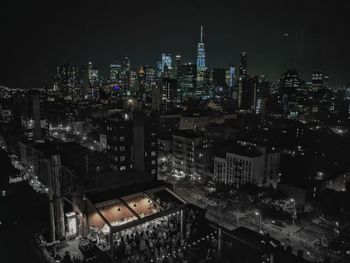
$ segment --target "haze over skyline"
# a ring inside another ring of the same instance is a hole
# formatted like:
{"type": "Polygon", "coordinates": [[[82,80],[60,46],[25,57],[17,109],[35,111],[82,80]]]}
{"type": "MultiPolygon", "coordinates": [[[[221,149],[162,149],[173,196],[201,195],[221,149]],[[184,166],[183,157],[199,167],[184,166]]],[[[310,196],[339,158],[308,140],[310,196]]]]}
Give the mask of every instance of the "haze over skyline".
{"type": "Polygon", "coordinates": [[[30,88],[39,87],[46,83],[51,85],[56,66],[69,62],[84,67],[90,60],[104,72],[119,56],[130,55],[133,68],[143,64],[155,65],[156,60],[164,52],[182,55],[185,62],[195,62],[197,41],[199,41],[200,25],[205,25],[204,39],[206,45],[207,63],[210,68],[227,66],[231,64],[238,66],[240,51],[248,51],[248,74],[266,74],[272,82],[277,80],[287,67],[297,67],[303,79],[310,80],[312,71],[321,70],[330,76],[331,83],[343,84],[349,82],[348,71],[350,64],[350,33],[347,26],[346,15],[349,9],[349,4],[329,1],[272,1],[217,1],[215,5],[203,1],[193,0],[189,1],[181,0],[174,2],[153,0],[146,2],[88,1],[84,4],[66,1],[61,1],[54,4],[46,2],[25,3],[15,3],[8,1],[4,5],[3,14],[0,19],[3,35],[3,43],[7,49],[2,49],[1,78],[1,85],[30,88]]]}

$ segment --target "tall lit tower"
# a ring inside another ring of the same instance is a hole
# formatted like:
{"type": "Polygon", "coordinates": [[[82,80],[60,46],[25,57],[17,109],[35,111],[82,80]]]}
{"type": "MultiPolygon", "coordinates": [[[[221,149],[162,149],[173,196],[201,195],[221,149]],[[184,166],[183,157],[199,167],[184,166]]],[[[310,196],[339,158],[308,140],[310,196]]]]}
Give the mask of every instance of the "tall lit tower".
{"type": "Polygon", "coordinates": [[[203,40],[203,26],[201,26],[200,41],[198,44],[197,51],[197,86],[199,87],[203,85],[204,77],[204,72],[207,70],[205,56],[205,46],[203,40]]]}
{"type": "Polygon", "coordinates": [[[239,69],[239,76],[242,77],[247,76],[248,57],[247,52],[242,52],[241,55],[239,69]]]}

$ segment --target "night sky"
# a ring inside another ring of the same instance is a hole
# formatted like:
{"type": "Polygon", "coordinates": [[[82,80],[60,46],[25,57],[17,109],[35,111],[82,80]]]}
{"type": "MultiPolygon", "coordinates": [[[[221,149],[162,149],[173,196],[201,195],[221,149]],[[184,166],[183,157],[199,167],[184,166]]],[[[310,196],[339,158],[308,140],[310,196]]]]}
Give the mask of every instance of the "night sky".
{"type": "Polygon", "coordinates": [[[240,52],[244,50],[248,51],[248,73],[253,74],[265,74],[274,82],[288,66],[296,66],[305,80],[310,80],[310,74],[315,70],[321,70],[330,75],[333,84],[350,82],[350,7],[346,0],[330,1],[316,0],[294,1],[290,0],[228,1],[223,0],[209,1],[202,0],[152,1],[106,1],[102,0],[88,1],[7,1],[0,6],[1,52],[1,61],[0,84],[12,87],[35,88],[52,81],[56,66],[67,62],[81,66],[86,65],[90,60],[105,72],[110,63],[126,54],[130,56],[134,67],[144,64],[154,64],[162,52],[183,55],[185,62],[195,62],[197,44],[201,24],[205,25],[205,37],[208,66],[212,68],[226,66],[230,64],[238,65],[240,52]]]}

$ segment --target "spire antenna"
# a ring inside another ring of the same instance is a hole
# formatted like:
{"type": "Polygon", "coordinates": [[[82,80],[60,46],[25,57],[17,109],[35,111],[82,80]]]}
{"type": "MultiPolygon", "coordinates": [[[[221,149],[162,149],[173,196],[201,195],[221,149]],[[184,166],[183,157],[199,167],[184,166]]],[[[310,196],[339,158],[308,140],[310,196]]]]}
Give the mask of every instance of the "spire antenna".
{"type": "Polygon", "coordinates": [[[201,31],[200,38],[200,42],[203,43],[203,27],[201,24],[201,31]]]}

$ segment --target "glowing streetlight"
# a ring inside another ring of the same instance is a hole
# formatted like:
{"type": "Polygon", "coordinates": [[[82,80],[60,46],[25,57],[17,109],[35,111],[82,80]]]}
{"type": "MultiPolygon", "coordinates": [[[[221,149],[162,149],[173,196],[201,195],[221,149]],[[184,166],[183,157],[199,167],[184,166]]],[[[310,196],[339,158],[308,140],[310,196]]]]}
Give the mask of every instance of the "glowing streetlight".
{"type": "Polygon", "coordinates": [[[296,216],[296,204],[295,199],[292,198],[289,200],[292,204],[292,210],[293,208],[292,215],[292,223],[294,226],[295,221],[294,223],[296,216]]]}
{"type": "Polygon", "coordinates": [[[260,234],[262,231],[261,222],[262,224],[261,220],[262,221],[261,213],[259,211],[255,211],[254,214],[257,216],[259,216],[259,230],[260,234]]]}
{"type": "Polygon", "coordinates": [[[293,208],[295,207],[295,200],[292,198],[290,198],[290,202],[293,203],[292,209],[293,208]]]}

